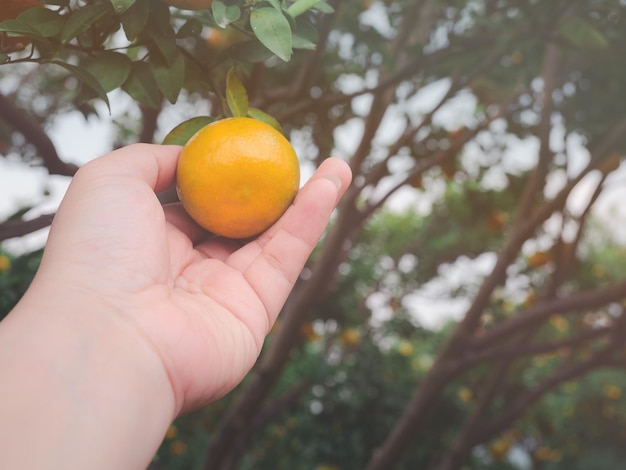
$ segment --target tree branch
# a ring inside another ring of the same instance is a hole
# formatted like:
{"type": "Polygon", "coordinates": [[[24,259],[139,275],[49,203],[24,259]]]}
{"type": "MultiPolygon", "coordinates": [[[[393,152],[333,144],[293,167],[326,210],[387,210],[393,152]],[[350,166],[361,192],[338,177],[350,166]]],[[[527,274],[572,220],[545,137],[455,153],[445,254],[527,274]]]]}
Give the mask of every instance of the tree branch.
{"type": "Polygon", "coordinates": [[[545,354],[561,350],[565,348],[573,348],[594,340],[611,334],[613,327],[603,327],[589,330],[577,335],[562,340],[524,345],[507,346],[502,348],[496,347],[477,353],[470,351],[454,365],[460,371],[484,362],[488,362],[505,358],[517,359],[528,356],[539,354],[545,354]]]}
{"type": "MultiPolygon", "coordinates": [[[[403,81],[409,79],[419,72],[430,66],[436,65],[448,60],[453,60],[466,55],[469,51],[474,52],[478,50],[488,48],[494,44],[486,38],[479,38],[475,40],[467,40],[457,48],[447,48],[439,50],[426,56],[421,56],[405,64],[399,69],[378,82],[375,86],[366,88],[349,94],[338,93],[326,95],[323,99],[309,99],[296,103],[275,116],[280,121],[287,121],[297,114],[307,111],[312,107],[322,105],[328,107],[348,103],[359,96],[376,93],[380,91],[397,85],[403,81]]],[[[276,96],[282,99],[287,98],[287,91],[283,91],[284,95],[276,96]]]]}
{"type": "Polygon", "coordinates": [[[79,167],[76,165],[62,161],[58,154],[54,145],[39,123],[33,118],[20,109],[4,95],[0,94],[0,118],[4,120],[13,128],[24,136],[28,142],[35,146],[45,166],[50,174],[66,176],[73,176],[79,167]]]}
{"type": "Polygon", "coordinates": [[[523,194],[516,210],[517,218],[527,218],[535,206],[538,195],[545,184],[546,179],[553,157],[553,153],[550,147],[550,137],[552,126],[552,115],[554,111],[553,93],[557,86],[558,68],[561,54],[556,44],[551,43],[547,45],[544,55],[542,69],[543,89],[539,103],[542,109],[540,121],[538,128],[538,136],[540,144],[538,163],[532,177],[523,194]]]}
{"type": "Polygon", "coordinates": [[[138,138],[138,142],[143,143],[153,143],[155,133],[157,128],[158,118],[163,107],[160,104],[158,108],[153,108],[145,106],[140,106],[140,109],[142,117],[142,127],[138,138]]]}
{"type": "Polygon", "coordinates": [[[507,410],[499,414],[497,418],[488,423],[485,423],[482,429],[475,429],[473,435],[474,441],[474,445],[490,440],[505,429],[523,413],[529,407],[540,399],[548,392],[562,383],[581,376],[602,366],[609,366],[616,363],[609,356],[614,350],[616,345],[612,343],[595,353],[586,360],[572,365],[568,367],[562,368],[530,390],[507,410]]]}
{"type": "Polygon", "coordinates": [[[529,325],[545,319],[551,315],[558,313],[569,314],[588,309],[597,308],[612,302],[620,301],[626,297],[626,280],[606,287],[574,294],[570,294],[566,297],[547,301],[527,310],[520,314],[496,325],[488,330],[481,336],[472,340],[472,348],[476,350],[484,348],[496,342],[504,339],[529,325]]]}
{"type": "Polygon", "coordinates": [[[41,215],[33,219],[27,220],[10,221],[0,224],[0,242],[12,238],[20,237],[36,231],[49,226],[51,224],[55,214],[53,213],[41,215]]]}
{"type": "MultiPolygon", "coordinates": [[[[580,215],[574,219],[578,224],[576,234],[572,242],[566,243],[563,239],[562,233],[555,248],[555,253],[554,260],[555,268],[551,280],[550,291],[556,293],[558,289],[566,280],[571,273],[576,262],[576,250],[582,239],[588,218],[592,212],[592,208],[602,193],[607,175],[603,173],[602,176],[586,206],[580,215]]],[[[565,224],[566,213],[563,213],[563,224],[565,224]]]]}
{"type": "MultiPolygon", "coordinates": [[[[262,429],[284,411],[294,406],[311,385],[310,380],[305,378],[294,385],[282,395],[269,404],[260,412],[249,425],[249,433],[254,434],[262,429]]],[[[236,470],[238,461],[243,454],[246,441],[247,434],[239,435],[239,439],[232,445],[233,451],[226,457],[221,465],[222,470],[236,470]]]]}

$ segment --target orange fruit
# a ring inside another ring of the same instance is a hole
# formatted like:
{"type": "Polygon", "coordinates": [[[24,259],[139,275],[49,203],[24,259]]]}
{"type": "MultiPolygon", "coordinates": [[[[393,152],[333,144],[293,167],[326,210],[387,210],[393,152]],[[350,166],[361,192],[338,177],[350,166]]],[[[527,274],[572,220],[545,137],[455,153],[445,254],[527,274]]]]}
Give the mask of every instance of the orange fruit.
{"type": "MultiPolygon", "coordinates": [[[[39,1],[33,0],[4,0],[1,8],[0,9],[0,22],[11,19],[15,19],[20,14],[28,9],[43,6],[39,1]]],[[[8,53],[23,50],[30,42],[29,38],[22,36],[9,36],[5,33],[0,33],[0,52],[8,53]]]]}
{"type": "Polygon", "coordinates": [[[222,51],[235,44],[249,40],[249,36],[245,33],[231,26],[224,29],[211,29],[209,35],[206,40],[208,46],[218,51],[222,51]]]}
{"type": "Polygon", "coordinates": [[[193,10],[199,10],[206,9],[210,8],[213,0],[164,0],[165,3],[180,9],[193,10]]]}
{"type": "Polygon", "coordinates": [[[279,131],[265,123],[248,117],[236,117],[216,121],[202,128],[184,145],[177,164],[177,190],[183,206],[189,215],[202,227],[218,235],[230,238],[247,238],[259,234],[271,226],[288,208],[299,188],[300,172],[297,155],[288,140],[279,131]]]}
{"type": "Polygon", "coordinates": [[[489,231],[496,232],[501,232],[505,227],[508,221],[508,214],[505,212],[497,210],[493,210],[489,215],[487,221],[487,227],[489,231]]]}
{"type": "Polygon", "coordinates": [[[345,346],[348,347],[356,346],[360,343],[361,339],[361,335],[359,331],[353,328],[349,328],[341,333],[340,338],[341,343],[345,346]]]}
{"type": "Polygon", "coordinates": [[[546,251],[538,251],[534,253],[529,256],[527,261],[530,266],[536,268],[543,266],[549,263],[553,258],[553,252],[550,250],[546,251]]]}
{"type": "Polygon", "coordinates": [[[600,164],[596,168],[606,175],[616,170],[620,167],[621,163],[621,157],[619,153],[614,153],[602,160],[600,164]]]}

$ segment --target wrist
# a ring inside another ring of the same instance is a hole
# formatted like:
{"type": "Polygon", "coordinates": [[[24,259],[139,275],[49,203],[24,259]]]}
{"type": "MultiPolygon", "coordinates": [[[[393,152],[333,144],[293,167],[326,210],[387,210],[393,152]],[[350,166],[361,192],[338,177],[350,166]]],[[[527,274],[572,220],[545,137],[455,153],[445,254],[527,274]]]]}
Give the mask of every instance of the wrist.
{"type": "Polygon", "coordinates": [[[174,394],[160,357],[139,334],[132,324],[110,306],[83,293],[77,292],[67,295],[68,285],[54,292],[54,282],[34,284],[11,314],[0,325],[0,371],[8,374],[0,384],[0,407],[4,407],[2,433],[7,431],[18,445],[0,457],[1,468],[18,468],[10,464],[18,462],[26,468],[145,468],[158,447],[167,428],[175,414],[174,394]],[[28,450],[32,448],[40,449],[35,456],[28,450]],[[46,299],[46,305],[41,305],[41,299],[46,299]]]}

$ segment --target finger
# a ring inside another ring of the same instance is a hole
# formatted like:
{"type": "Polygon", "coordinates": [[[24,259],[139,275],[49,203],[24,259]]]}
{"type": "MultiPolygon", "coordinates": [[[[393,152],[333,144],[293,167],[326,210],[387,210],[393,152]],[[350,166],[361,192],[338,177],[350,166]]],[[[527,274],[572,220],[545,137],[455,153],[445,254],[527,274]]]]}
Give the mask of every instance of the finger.
{"type": "Polygon", "coordinates": [[[299,192],[293,204],[276,224],[258,238],[233,254],[228,263],[241,271],[264,305],[268,316],[269,326],[272,325],[313,249],[321,237],[328,223],[333,210],[350,183],[351,175],[348,165],[340,159],[327,159],[299,192]]]}
{"type": "MultiPolygon", "coordinates": [[[[336,187],[335,195],[335,199],[332,203],[331,213],[348,187],[351,181],[351,172],[347,164],[343,161],[337,158],[325,159],[311,178],[299,192],[294,203],[283,216],[271,227],[267,231],[260,235],[256,241],[262,246],[269,242],[288,222],[292,225],[303,224],[302,227],[306,227],[310,223],[306,220],[310,214],[302,211],[293,211],[293,207],[304,197],[324,197],[324,191],[320,191],[316,188],[321,184],[326,186],[329,181],[336,187]],[[301,219],[294,224],[293,221],[298,217],[301,219]],[[295,212],[295,214],[290,215],[291,212],[295,212]]],[[[321,227],[321,233],[314,232],[307,233],[305,229],[300,231],[304,238],[314,245],[318,242],[327,224],[330,213],[321,227]]]]}
{"type": "Polygon", "coordinates": [[[95,159],[83,166],[79,172],[84,174],[92,172],[100,177],[110,177],[119,178],[130,177],[138,179],[146,183],[156,192],[162,191],[174,185],[175,180],[176,166],[181,147],[170,145],[138,144],[132,144],[95,159]]]}
{"type": "MultiPolygon", "coordinates": [[[[143,230],[157,230],[163,220],[160,205],[154,193],[173,184],[180,147],[142,144],[135,144],[115,151],[91,161],[79,169],[72,181],[57,212],[48,240],[48,245],[54,245],[55,240],[59,240],[64,249],[58,248],[59,253],[65,253],[66,248],[75,254],[79,252],[73,247],[86,245],[85,240],[91,240],[97,236],[99,240],[105,241],[111,246],[118,242],[122,245],[146,247],[147,241],[143,230]]],[[[155,237],[148,241],[155,242],[155,237]]]]}

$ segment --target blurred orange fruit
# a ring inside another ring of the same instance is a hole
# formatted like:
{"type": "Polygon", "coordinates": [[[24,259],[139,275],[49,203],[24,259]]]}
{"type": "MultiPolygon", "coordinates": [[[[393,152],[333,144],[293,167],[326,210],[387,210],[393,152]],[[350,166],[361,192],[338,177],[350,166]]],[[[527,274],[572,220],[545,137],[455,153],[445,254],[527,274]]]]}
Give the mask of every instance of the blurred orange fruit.
{"type": "Polygon", "coordinates": [[[208,46],[218,51],[222,51],[235,44],[249,40],[249,36],[244,32],[231,26],[224,29],[211,29],[206,41],[208,46]]]}
{"type": "Polygon", "coordinates": [[[622,391],[618,386],[611,384],[609,384],[604,386],[604,395],[608,398],[612,400],[616,400],[620,398],[622,395],[622,391]]]}
{"type": "Polygon", "coordinates": [[[543,266],[549,263],[553,258],[553,254],[551,250],[545,251],[538,251],[534,253],[529,256],[527,261],[530,266],[536,268],[543,266]]]}
{"type": "Polygon", "coordinates": [[[487,221],[487,227],[489,231],[496,232],[501,232],[505,227],[508,221],[508,214],[505,212],[497,210],[493,210],[489,215],[487,221]]]}
{"type": "Polygon", "coordinates": [[[317,341],[319,338],[319,336],[315,330],[313,325],[309,322],[310,323],[306,323],[301,327],[300,332],[303,338],[308,341],[311,342],[317,341]]]}
{"type": "Polygon", "coordinates": [[[401,341],[398,345],[398,350],[399,354],[405,357],[408,357],[412,355],[414,351],[414,347],[413,346],[410,342],[406,341],[401,341]]]}
{"type": "Polygon", "coordinates": [[[300,172],[297,155],[288,140],[279,131],[265,123],[248,117],[236,117],[216,121],[202,128],[185,144],[178,160],[177,173],[177,190],[184,208],[199,225],[215,234],[230,238],[247,238],[259,234],[271,226],[288,208],[299,188],[300,172]]]}
{"type": "Polygon", "coordinates": [[[0,254],[0,272],[7,271],[10,269],[11,265],[11,261],[9,257],[5,255],[0,254]]]}
{"type": "Polygon", "coordinates": [[[597,167],[602,173],[606,175],[616,170],[620,167],[622,156],[618,153],[614,153],[603,159],[597,167]]]}
{"type": "Polygon", "coordinates": [[[503,460],[510,450],[511,444],[508,440],[503,439],[499,439],[489,444],[488,449],[491,456],[494,460],[499,461],[503,460]]]}
{"type": "Polygon", "coordinates": [[[341,333],[340,340],[343,346],[350,347],[357,346],[361,341],[361,335],[359,331],[353,328],[349,328],[341,333]]]}

